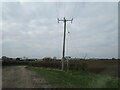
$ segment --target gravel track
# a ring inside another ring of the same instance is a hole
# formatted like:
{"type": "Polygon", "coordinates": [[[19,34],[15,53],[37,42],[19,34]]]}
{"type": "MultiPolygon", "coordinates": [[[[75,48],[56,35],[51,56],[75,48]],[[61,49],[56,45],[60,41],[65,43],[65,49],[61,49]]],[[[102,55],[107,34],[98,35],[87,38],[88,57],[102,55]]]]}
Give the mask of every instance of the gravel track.
{"type": "Polygon", "coordinates": [[[37,74],[37,73],[26,69],[25,66],[11,66],[3,68],[2,75],[2,88],[51,88],[51,86],[44,78],[40,77],[41,76],[37,74]]]}

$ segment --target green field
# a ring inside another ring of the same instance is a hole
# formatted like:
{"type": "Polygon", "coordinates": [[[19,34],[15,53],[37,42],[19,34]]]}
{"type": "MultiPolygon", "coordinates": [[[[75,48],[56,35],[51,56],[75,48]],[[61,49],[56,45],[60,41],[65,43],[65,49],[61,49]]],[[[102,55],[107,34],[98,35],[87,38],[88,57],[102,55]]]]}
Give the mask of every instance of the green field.
{"type": "Polygon", "coordinates": [[[118,88],[119,84],[118,86],[118,82],[119,78],[105,75],[100,75],[91,73],[76,71],[68,71],[68,72],[57,70],[53,70],[33,67],[25,67],[28,69],[36,72],[41,76],[45,78],[53,87],[58,88],[118,88]]]}

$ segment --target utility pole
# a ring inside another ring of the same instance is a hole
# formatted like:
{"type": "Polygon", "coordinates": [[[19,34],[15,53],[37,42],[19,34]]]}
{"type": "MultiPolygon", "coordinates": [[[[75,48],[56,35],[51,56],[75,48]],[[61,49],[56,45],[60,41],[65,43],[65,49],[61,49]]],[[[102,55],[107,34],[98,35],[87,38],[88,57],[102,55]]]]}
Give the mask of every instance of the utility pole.
{"type": "Polygon", "coordinates": [[[62,60],[62,70],[64,70],[64,66],[65,56],[65,43],[66,31],[66,23],[67,21],[71,21],[72,24],[73,19],[72,17],[72,20],[67,20],[64,16],[63,20],[60,20],[58,17],[58,24],[59,22],[59,21],[63,21],[64,23],[64,31],[63,44],[63,51],[62,55],[63,53],[62,60]]]}

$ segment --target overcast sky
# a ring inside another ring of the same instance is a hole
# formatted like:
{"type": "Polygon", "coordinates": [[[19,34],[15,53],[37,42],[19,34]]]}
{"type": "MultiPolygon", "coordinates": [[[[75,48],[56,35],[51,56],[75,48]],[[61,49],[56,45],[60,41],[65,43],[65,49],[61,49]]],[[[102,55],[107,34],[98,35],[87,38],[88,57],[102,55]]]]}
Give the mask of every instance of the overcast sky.
{"type": "Polygon", "coordinates": [[[118,3],[116,2],[90,2],[79,2],[75,3],[71,2],[58,3],[54,2],[7,2],[2,4],[2,24],[0,27],[2,26],[2,37],[0,41],[0,44],[2,40],[2,55],[4,55],[10,57],[21,57],[25,56],[29,58],[33,58],[54,57],[61,58],[62,56],[62,51],[63,29],[63,22],[58,23],[57,18],[63,19],[63,17],[66,17],[66,19],[72,19],[73,17],[73,23],[69,22],[67,22],[66,52],[66,56],[77,57],[83,58],[86,53],[88,58],[92,57],[107,58],[118,57],[118,3]]]}

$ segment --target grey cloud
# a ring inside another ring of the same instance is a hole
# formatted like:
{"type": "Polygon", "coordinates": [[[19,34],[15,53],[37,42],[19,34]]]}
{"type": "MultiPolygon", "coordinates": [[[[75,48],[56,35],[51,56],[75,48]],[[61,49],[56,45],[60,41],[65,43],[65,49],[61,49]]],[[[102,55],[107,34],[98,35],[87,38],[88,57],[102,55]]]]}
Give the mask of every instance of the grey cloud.
{"type": "Polygon", "coordinates": [[[73,57],[83,57],[84,53],[87,53],[89,57],[117,57],[117,48],[118,50],[117,41],[118,38],[117,33],[117,3],[84,3],[80,3],[76,2],[78,3],[4,3],[3,6],[3,16],[4,14],[3,21],[3,55],[5,55],[13,57],[19,56],[38,57],[43,57],[48,56],[52,57],[56,56],[60,58],[61,56],[62,51],[63,29],[63,22],[57,23],[57,18],[63,19],[64,15],[65,16],[69,19],[74,18],[72,25],[69,21],[67,24],[67,29],[70,33],[69,35],[67,32],[66,47],[66,55],[69,55],[73,57]]]}

